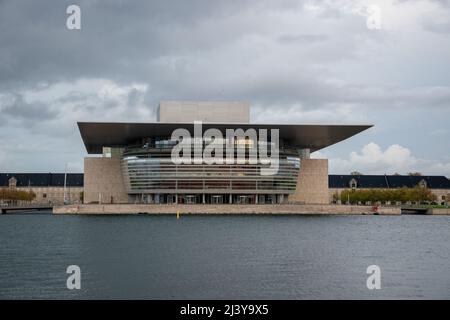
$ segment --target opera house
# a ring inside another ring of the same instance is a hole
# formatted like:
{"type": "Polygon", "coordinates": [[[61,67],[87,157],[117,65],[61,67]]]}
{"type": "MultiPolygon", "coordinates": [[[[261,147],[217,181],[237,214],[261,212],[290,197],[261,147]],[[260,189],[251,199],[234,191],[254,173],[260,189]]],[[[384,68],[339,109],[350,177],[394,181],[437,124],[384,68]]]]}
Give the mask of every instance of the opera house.
{"type": "Polygon", "coordinates": [[[84,203],[185,203],[244,204],[285,203],[289,202],[325,204],[329,203],[328,176],[328,159],[310,159],[310,153],[337,143],[371,127],[370,125],[330,125],[262,124],[250,123],[250,104],[243,102],[192,102],[166,101],[159,104],[156,123],[123,123],[79,122],[78,126],[88,154],[93,155],[84,159],[84,203]],[[176,161],[173,151],[181,145],[185,148],[177,155],[184,159],[188,156],[191,161],[176,161]],[[276,170],[268,174],[263,173],[269,166],[267,159],[274,161],[276,157],[276,170]],[[266,158],[250,156],[259,154],[266,152],[266,158]],[[190,137],[178,138],[180,132],[190,137]]]}

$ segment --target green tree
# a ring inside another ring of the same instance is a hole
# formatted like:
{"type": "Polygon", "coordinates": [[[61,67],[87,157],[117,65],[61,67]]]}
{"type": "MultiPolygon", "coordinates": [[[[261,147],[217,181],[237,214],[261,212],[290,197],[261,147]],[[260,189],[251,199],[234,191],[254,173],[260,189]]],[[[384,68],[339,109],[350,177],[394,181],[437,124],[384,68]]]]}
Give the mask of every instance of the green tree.
{"type": "Polygon", "coordinates": [[[20,191],[15,189],[5,188],[1,188],[0,191],[0,199],[3,200],[11,201],[11,202],[15,203],[18,201],[25,201],[30,202],[36,198],[36,194],[32,191],[20,191]]]}

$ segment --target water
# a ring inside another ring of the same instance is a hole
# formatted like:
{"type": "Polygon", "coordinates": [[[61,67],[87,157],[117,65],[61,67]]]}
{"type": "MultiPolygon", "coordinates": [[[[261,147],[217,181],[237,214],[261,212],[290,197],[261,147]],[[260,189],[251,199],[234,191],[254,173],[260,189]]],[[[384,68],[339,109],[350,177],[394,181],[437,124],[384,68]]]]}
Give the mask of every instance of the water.
{"type": "Polygon", "coordinates": [[[218,299],[335,299],[450,298],[450,217],[442,216],[183,216],[178,220],[174,216],[55,216],[48,214],[18,214],[14,215],[0,215],[0,298],[14,299],[21,298],[70,298],[218,299]],[[81,266],[81,290],[67,290],[66,285],[66,267],[73,264],[81,266]],[[366,267],[373,264],[380,266],[382,290],[368,290],[366,286],[366,267]]]}

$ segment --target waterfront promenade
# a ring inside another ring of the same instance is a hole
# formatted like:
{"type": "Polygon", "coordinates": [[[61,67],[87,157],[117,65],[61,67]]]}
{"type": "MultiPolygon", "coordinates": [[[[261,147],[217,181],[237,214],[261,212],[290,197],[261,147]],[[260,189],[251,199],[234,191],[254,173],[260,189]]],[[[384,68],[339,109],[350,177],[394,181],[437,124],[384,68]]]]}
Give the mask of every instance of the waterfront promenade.
{"type": "Polygon", "coordinates": [[[309,214],[340,215],[371,215],[375,214],[386,215],[401,215],[401,207],[381,207],[375,208],[371,206],[337,205],[316,205],[294,204],[256,205],[232,205],[224,204],[214,205],[206,204],[204,205],[166,204],[84,204],[82,205],[76,205],[58,206],[53,208],[53,214],[175,214],[180,213],[181,215],[186,214],[256,214],[267,215],[290,214],[300,214],[305,215],[309,214]]]}

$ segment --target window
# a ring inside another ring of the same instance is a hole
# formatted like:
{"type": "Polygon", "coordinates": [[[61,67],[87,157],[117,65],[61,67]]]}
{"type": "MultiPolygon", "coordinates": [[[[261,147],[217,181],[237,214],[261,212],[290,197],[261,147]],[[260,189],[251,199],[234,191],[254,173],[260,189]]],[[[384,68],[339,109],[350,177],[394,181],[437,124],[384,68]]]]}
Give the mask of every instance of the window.
{"type": "Polygon", "coordinates": [[[16,177],[13,177],[8,180],[9,188],[16,188],[17,184],[17,179],[14,178],[16,177]]]}
{"type": "Polygon", "coordinates": [[[355,189],[357,188],[357,181],[354,179],[353,178],[350,182],[350,188],[355,189]]]}
{"type": "Polygon", "coordinates": [[[42,197],[45,198],[47,198],[47,194],[45,193],[43,193],[42,197]]]}
{"type": "Polygon", "coordinates": [[[419,183],[419,186],[423,188],[427,188],[427,182],[426,181],[422,179],[419,183]]]}

